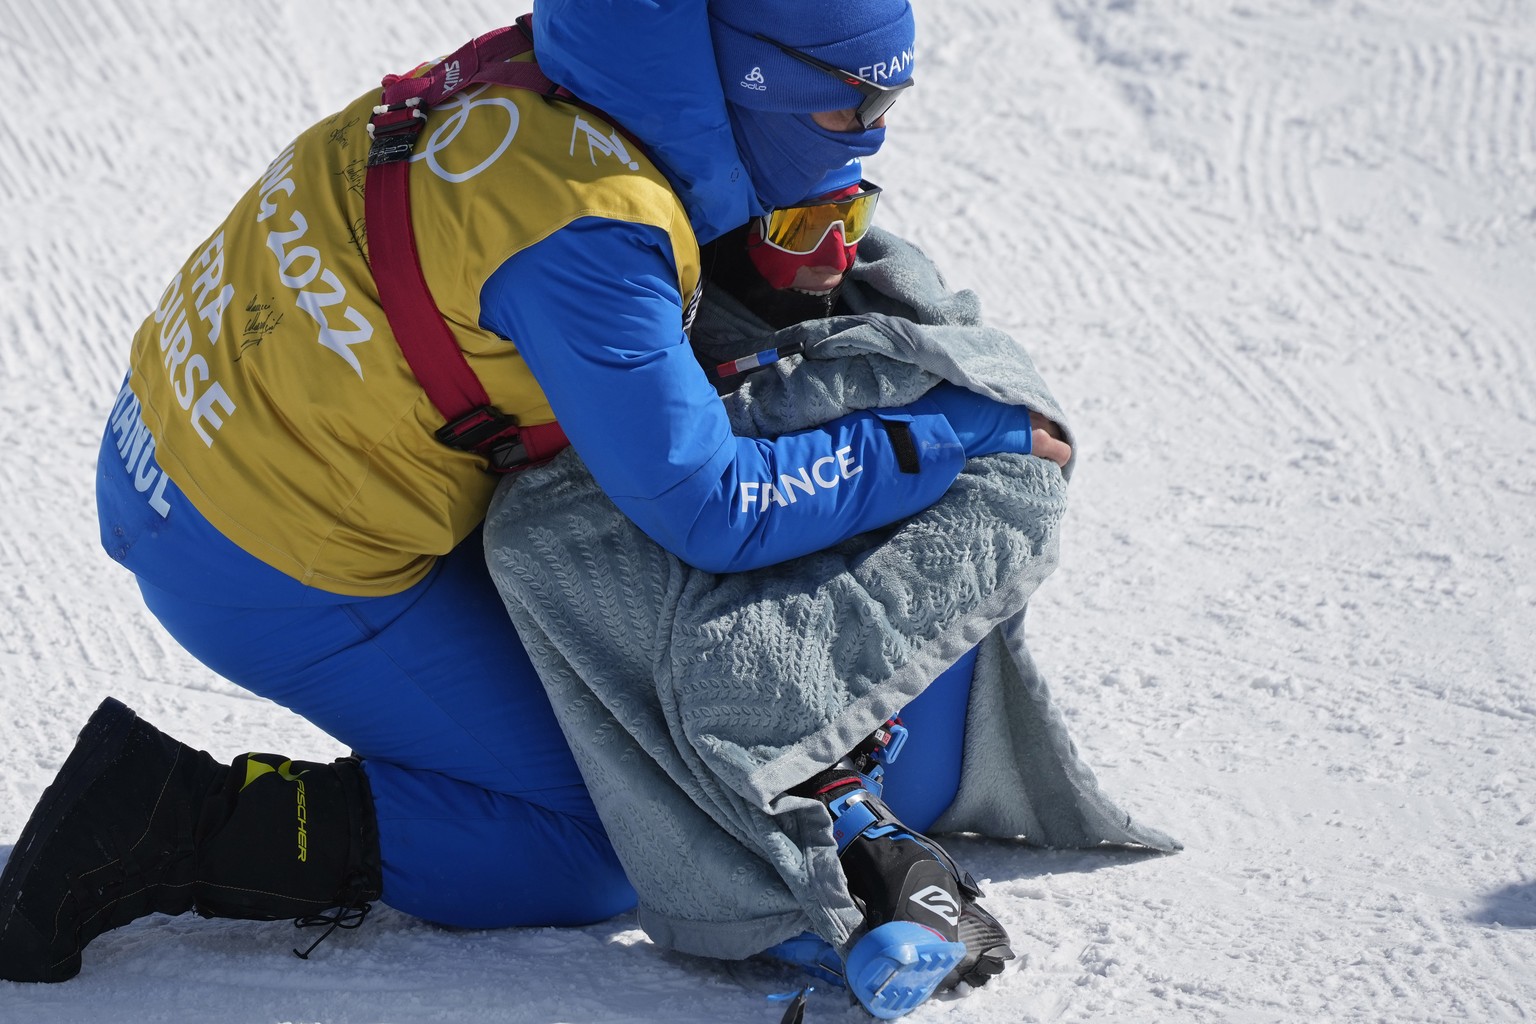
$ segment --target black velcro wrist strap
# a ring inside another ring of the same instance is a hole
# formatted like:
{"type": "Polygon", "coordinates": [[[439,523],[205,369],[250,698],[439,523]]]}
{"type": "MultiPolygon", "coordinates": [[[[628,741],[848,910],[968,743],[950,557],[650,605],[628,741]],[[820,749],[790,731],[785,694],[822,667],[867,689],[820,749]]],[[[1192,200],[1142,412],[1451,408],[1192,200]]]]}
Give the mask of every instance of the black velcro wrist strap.
{"type": "Polygon", "coordinates": [[[920,470],[920,461],[909,423],[901,420],[888,420],[882,419],[881,422],[891,443],[900,471],[905,474],[917,474],[920,470]]]}

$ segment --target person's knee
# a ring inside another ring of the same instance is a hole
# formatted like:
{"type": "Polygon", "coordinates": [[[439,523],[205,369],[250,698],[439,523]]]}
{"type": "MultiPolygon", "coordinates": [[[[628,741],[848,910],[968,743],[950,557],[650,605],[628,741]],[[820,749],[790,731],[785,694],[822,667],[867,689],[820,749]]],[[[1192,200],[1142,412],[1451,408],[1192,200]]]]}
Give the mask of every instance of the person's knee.
{"type": "Polygon", "coordinates": [[[572,925],[585,925],[600,922],[634,909],[637,903],[637,894],[622,869],[615,861],[611,866],[596,871],[590,876],[591,886],[571,904],[571,919],[560,923],[572,925]]]}
{"type": "Polygon", "coordinates": [[[551,877],[559,879],[572,894],[561,902],[567,919],[552,923],[571,925],[585,925],[602,921],[635,908],[638,897],[609,838],[594,816],[593,820],[576,823],[566,833],[561,867],[550,872],[551,877]]]}

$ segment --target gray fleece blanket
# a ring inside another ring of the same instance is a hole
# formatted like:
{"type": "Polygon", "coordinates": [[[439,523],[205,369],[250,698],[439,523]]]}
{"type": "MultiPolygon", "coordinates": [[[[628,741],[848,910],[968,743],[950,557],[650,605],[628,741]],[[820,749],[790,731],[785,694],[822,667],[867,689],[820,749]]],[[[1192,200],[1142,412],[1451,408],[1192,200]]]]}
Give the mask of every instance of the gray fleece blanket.
{"type": "MultiPolygon", "coordinates": [[[[1137,822],[1103,795],[1077,750],[1024,641],[1028,598],[1056,565],[1068,472],[1041,458],[1004,454],[974,459],[940,502],[908,520],[789,562],[756,571],[718,575],[691,568],[652,542],[605,497],[572,450],[552,462],[505,479],[493,500],[484,531],[489,568],[547,691],[616,849],[639,895],[640,924],[659,946],[701,955],[740,959],[811,928],[844,952],[863,924],[847,889],[824,807],[787,791],[846,753],[972,647],[979,646],[957,799],[930,832],[971,832],[1060,849],[1122,843],[1173,852],[1178,842],[1137,822]]],[[[694,327],[695,345],[711,361],[798,342],[807,352],[757,372],[725,400],[737,434],[771,436],[819,424],[855,409],[902,406],[944,379],[1067,422],[1023,348],[1008,335],[984,326],[973,294],[951,293],[925,255],[878,229],[866,237],[843,300],[856,314],[808,323],[774,334],[728,297],[711,296],[694,327]]]]}

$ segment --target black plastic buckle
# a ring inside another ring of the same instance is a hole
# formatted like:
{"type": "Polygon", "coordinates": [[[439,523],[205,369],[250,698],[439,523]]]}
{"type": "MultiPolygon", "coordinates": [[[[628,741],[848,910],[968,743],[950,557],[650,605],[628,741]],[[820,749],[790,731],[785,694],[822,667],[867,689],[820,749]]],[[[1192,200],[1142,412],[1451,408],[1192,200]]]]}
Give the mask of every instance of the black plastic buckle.
{"type": "Polygon", "coordinates": [[[392,163],[410,158],[426,118],[418,97],[413,97],[400,103],[375,107],[367,129],[372,142],[367,162],[368,166],[392,163]]]}
{"type": "Polygon", "coordinates": [[[476,408],[434,432],[436,439],[445,445],[485,457],[489,460],[491,471],[501,473],[510,472],[526,465],[531,461],[515,419],[502,413],[493,406],[485,405],[476,408]]]}
{"type": "Polygon", "coordinates": [[[893,717],[885,722],[850,752],[849,758],[856,771],[878,782],[883,775],[884,766],[895,761],[906,743],[909,732],[898,717],[893,717]]]}

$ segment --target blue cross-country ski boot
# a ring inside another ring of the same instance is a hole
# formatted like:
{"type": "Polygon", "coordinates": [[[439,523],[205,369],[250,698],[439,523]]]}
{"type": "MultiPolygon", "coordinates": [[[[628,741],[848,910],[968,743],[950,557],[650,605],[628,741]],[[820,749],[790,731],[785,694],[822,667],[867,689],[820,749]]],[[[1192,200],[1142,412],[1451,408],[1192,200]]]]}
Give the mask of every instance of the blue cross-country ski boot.
{"type": "Polygon", "coordinates": [[[283,919],[353,928],[380,893],[382,874],[372,798],[358,760],[348,758],[329,764],[292,761],[275,754],[245,754],[228,766],[158,731],[117,700],[107,698],[90,718],[51,785],[44,791],[0,875],[0,980],[60,983],[80,972],[82,949],[98,935],[153,913],[261,920],[283,919]]]}
{"type": "Polygon", "coordinates": [[[864,910],[867,929],[841,964],[832,948],[816,935],[802,935],[768,951],[770,957],[798,964],[817,976],[843,983],[872,1016],[885,1019],[899,1017],[918,1006],[935,991],[953,988],[962,981],[978,986],[997,974],[1013,955],[1001,925],[977,903],[981,890],[935,841],[903,825],[879,797],[883,769],[898,753],[906,731],[894,719],[844,760],[793,791],[817,799],[827,806],[849,890],[864,910]]]}

